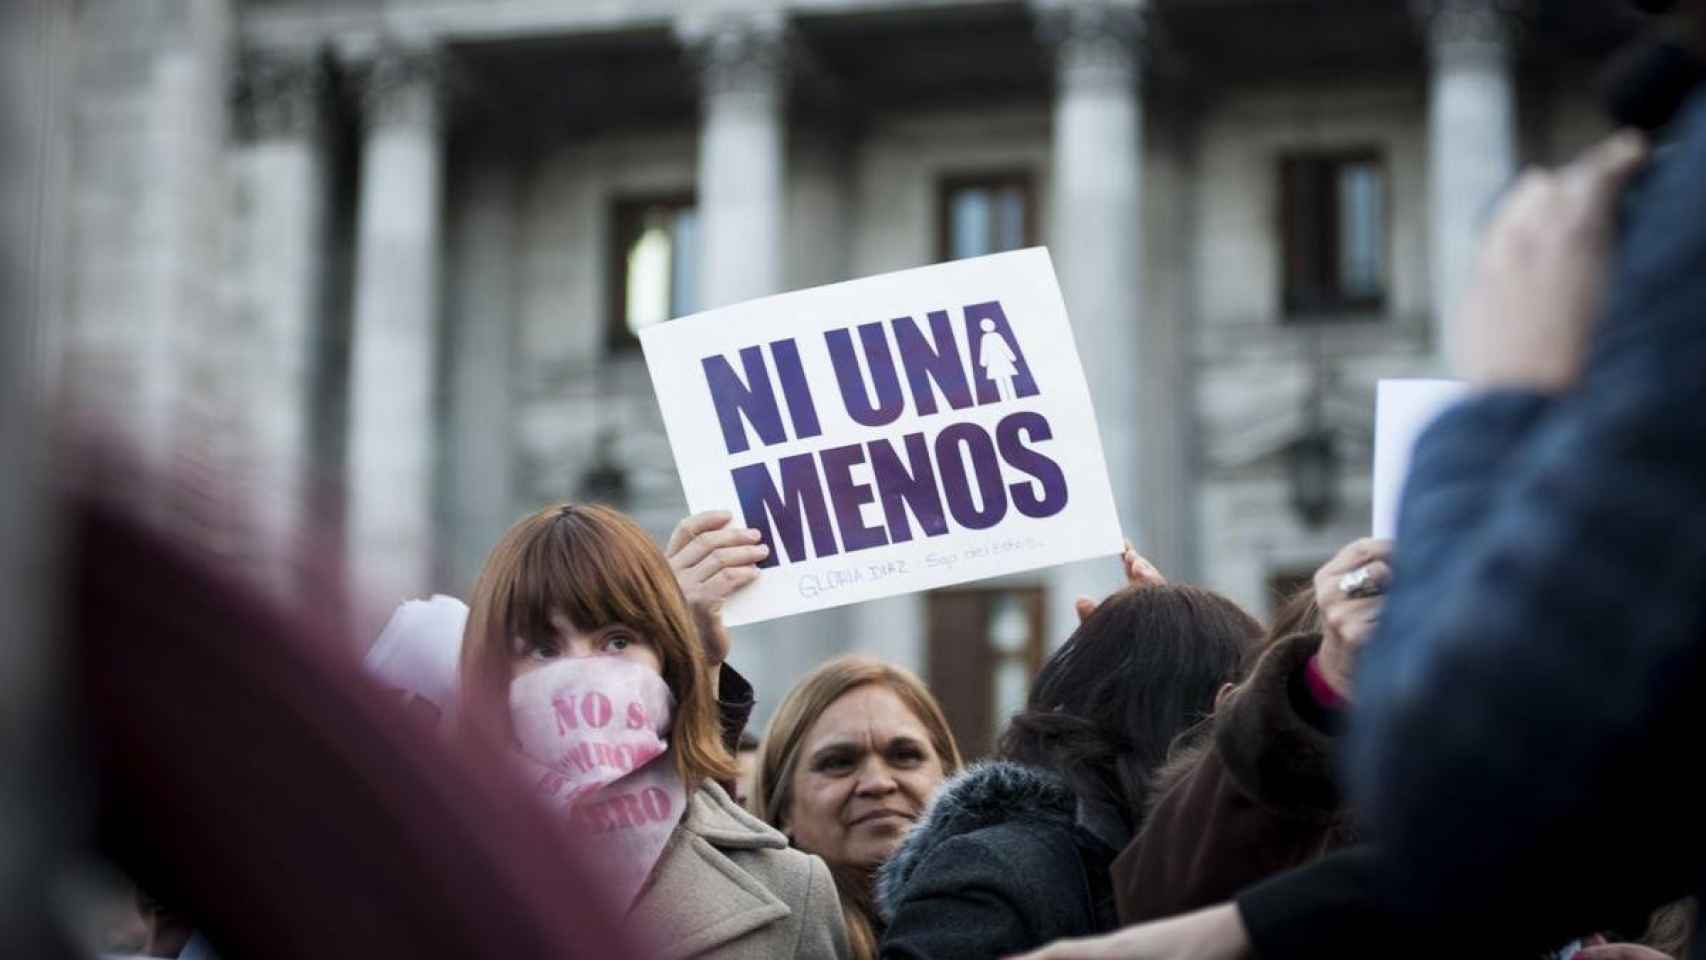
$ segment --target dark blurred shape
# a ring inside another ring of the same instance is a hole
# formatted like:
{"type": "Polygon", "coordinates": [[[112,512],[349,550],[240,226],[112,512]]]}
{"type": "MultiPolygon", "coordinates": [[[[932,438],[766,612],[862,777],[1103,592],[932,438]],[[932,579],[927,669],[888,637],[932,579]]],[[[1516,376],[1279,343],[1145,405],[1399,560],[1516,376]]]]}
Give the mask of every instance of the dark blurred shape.
{"type": "Polygon", "coordinates": [[[191,919],[225,957],[631,957],[611,929],[620,912],[602,909],[589,865],[574,862],[555,825],[515,785],[498,748],[480,752],[441,740],[360,676],[336,630],[302,612],[276,609],[196,546],[145,523],[109,495],[121,478],[134,487],[136,475],[111,466],[82,472],[84,483],[69,495],[64,634],[74,661],[75,704],[94,777],[95,837],[103,853],[164,903],[191,919]]]}
{"type": "Polygon", "coordinates": [[[1645,131],[1654,131],[1667,125],[1697,85],[1706,79],[1706,63],[1681,45],[1668,38],[1651,38],[1623,50],[1607,67],[1601,82],[1605,106],[1612,120],[1620,126],[1632,126],[1645,131]]]}
{"type": "Polygon", "coordinates": [[[1533,6],[1532,37],[1539,45],[1559,53],[1596,59],[1608,55],[1642,35],[1649,21],[1623,0],[1542,0],[1533,6]]]}

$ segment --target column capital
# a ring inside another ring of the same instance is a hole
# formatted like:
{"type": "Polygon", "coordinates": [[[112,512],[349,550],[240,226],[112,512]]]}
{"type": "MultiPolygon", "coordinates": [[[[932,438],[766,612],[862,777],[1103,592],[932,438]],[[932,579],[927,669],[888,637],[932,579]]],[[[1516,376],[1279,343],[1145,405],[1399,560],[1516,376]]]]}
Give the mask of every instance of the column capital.
{"type": "Polygon", "coordinates": [[[1146,0],[1029,0],[1037,19],[1039,36],[1052,50],[1056,59],[1057,80],[1063,88],[1084,89],[1126,88],[1135,84],[1143,58],[1148,31],[1148,6],[1146,0]]]}
{"type": "Polygon", "coordinates": [[[1412,10],[1425,32],[1430,56],[1436,64],[1502,62],[1507,58],[1519,27],[1523,5],[1522,0],[1412,0],[1412,10]]]}
{"type": "Polygon", "coordinates": [[[447,87],[448,63],[442,51],[429,44],[381,44],[354,71],[363,125],[369,129],[388,126],[433,127],[439,125],[447,87]]]}
{"type": "Polygon", "coordinates": [[[317,133],[326,116],[325,106],[329,88],[327,67],[320,50],[311,48],[291,51],[249,49],[242,53],[238,69],[234,98],[239,128],[246,135],[256,139],[295,139],[309,137],[317,133]]]}
{"type": "Polygon", "coordinates": [[[676,36],[696,61],[702,90],[705,95],[748,92],[769,93],[777,91],[790,60],[790,35],[781,10],[768,9],[682,17],[675,25],[676,36]]]}

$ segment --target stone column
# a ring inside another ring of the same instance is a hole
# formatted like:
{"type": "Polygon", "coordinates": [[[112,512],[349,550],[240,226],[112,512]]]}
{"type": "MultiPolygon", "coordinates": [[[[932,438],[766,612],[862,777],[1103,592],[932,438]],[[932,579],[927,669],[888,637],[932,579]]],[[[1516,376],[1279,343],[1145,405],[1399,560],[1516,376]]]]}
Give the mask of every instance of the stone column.
{"type": "MultiPolygon", "coordinates": [[[[1134,0],[1037,0],[1042,31],[1055,53],[1052,221],[1049,243],[1094,403],[1121,524],[1141,551],[1151,551],[1154,528],[1174,507],[1141,489],[1143,456],[1164,418],[1178,415],[1176,410],[1143,411],[1140,405],[1143,377],[1155,374],[1148,359],[1141,277],[1142,110],[1139,89],[1139,52],[1143,7],[1134,0]]],[[[1051,643],[1063,640],[1077,624],[1072,602],[1079,593],[1099,598],[1119,585],[1117,560],[1097,560],[1054,569],[1051,573],[1047,622],[1051,643]]],[[[1166,557],[1153,558],[1165,568],[1166,557]]]]}
{"type": "Polygon", "coordinates": [[[246,349],[248,465],[262,494],[250,504],[262,581],[287,600],[297,599],[296,569],[291,564],[295,543],[309,521],[307,478],[312,459],[311,390],[315,344],[320,333],[325,298],[328,186],[324,68],[316,50],[288,53],[251,53],[244,61],[239,95],[249,139],[241,154],[242,193],[246,199],[243,244],[245,282],[236,306],[250,339],[246,349]]]}
{"type": "Polygon", "coordinates": [[[70,153],[78,182],[72,192],[68,328],[64,343],[65,384],[73,400],[110,421],[149,462],[162,467],[182,440],[200,443],[198,429],[184,421],[182,405],[198,388],[192,367],[218,321],[222,295],[222,227],[227,210],[227,125],[232,17],[229,0],[169,0],[147,4],[93,0],[77,7],[70,153]]]}
{"type": "Polygon", "coordinates": [[[1470,277],[1479,237],[1494,197],[1512,179],[1515,169],[1515,100],[1511,64],[1514,21],[1512,0],[1423,0],[1417,5],[1426,31],[1432,69],[1429,94],[1430,261],[1435,348],[1447,364],[1452,362],[1456,336],[1449,324],[1470,277]]]}
{"type": "Polygon", "coordinates": [[[450,398],[445,425],[446,505],[446,590],[466,597],[491,547],[517,517],[513,498],[514,422],[513,385],[517,379],[518,240],[516,219],[520,183],[513,160],[520,152],[494,132],[483,137],[489,148],[478,153],[458,183],[459,209],[451,213],[454,283],[446,343],[450,398]]]}
{"type": "Polygon", "coordinates": [[[698,59],[701,67],[702,120],[698,166],[698,203],[701,241],[700,275],[701,307],[710,308],[781,291],[784,205],[784,25],[779,13],[732,15],[708,21],[683,21],[676,30],[698,59]]]}
{"type": "Polygon", "coordinates": [[[430,589],[434,568],[433,517],[435,341],[438,327],[439,254],[442,189],[442,145],[440,137],[440,60],[431,50],[382,49],[365,71],[362,101],[364,127],[358,207],[350,395],[347,511],[348,560],[360,603],[388,612],[392,604],[430,589]]]}
{"type": "Polygon", "coordinates": [[[0,609],[6,610],[6,639],[0,643],[0,755],[7,769],[0,781],[0,929],[10,955],[42,956],[61,951],[64,936],[54,917],[64,912],[44,875],[64,869],[88,825],[63,799],[77,787],[62,748],[70,704],[66,695],[70,653],[52,620],[60,593],[52,576],[57,556],[53,503],[46,490],[43,406],[52,378],[40,368],[52,359],[45,333],[58,317],[57,289],[67,286],[60,257],[60,225],[69,213],[63,166],[65,129],[72,109],[67,80],[74,47],[72,6],[52,0],[25,0],[8,6],[0,38],[0,216],[0,408],[0,568],[0,609]]]}
{"type": "MultiPolygon", "coordinates": [[[[677,35],[699,66],[701,121],[697,180],[697,205],[700,221],[700,308],[717,307],[783,291],[785,198],[785,22],[779,10],[725,8],[715,15],[683,17],[676,25],[677,35]]],[[[759,689],[775,691],[771,705],[809,668],[843,648],[848,634],[846,610],[813,613],[809,632],[792,621],[768,622],[733,630],[735,663],[759,689]]]]}

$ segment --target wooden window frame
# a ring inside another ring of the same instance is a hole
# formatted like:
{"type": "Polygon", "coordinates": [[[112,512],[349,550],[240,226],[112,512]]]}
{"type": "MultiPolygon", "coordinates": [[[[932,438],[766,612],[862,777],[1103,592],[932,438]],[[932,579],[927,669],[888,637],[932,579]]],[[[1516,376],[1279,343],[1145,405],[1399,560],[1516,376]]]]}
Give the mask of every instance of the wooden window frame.
{"type": "Polygon", "coordinates": [[[1374,145],[1339,149],[1285,151],[1279,157],[1275,168],[1279,195],[1278,250],[1282,323],[1375,320],[1386,311],[1390,290],[1392,230],[1392,189],[1390,169],[1384,150],[1374,145]],[[1338,172],[1348,165],[1373,162],[1381,172],[1383,273],[1378,294],[1351,297],[1338,288],[1337,270],[1339,211],[1336,191],[1338,172]],[[1311,252],[1298,250],[1293,241],[1303,228],[1298,223],[1300,199],[1291,188],[1294,167],[1305,163],[1319,168],[1316,175],[1321,198],[1317,202],[1316,216],[1322,221],[1311,252]],[[1297,273],[1314,273],[1317,287],[1303,291],[1297,288],[1297,273]],[[1295,258],[1312,255],[1312,270],[1295,266],[1295,258]]]}
{"type": "Polygon", "coordinates": [[[996,746],[995,721],[997,672],[1004,658],[988,642],[996,598],[1004,594],[1020,594],[1029,605],[1030,636],[1022,655],[1029,680],[1033,682],[1047,656],[1046,624],[1047,588],[1036,584],[1007,587],[938,589],[926,594],[927,637],[925,678],[941,704],[967,763],[990,755],[996,746]],[[968,680],[987,687],[968,697],[960,696],[968,680]],[[958,646],[975,637],[968,650],[958,646]]]}
{"type": "Polygon", "coordinates": [[[631,194],[614,197],[610,202],[609,230],[607,240],[607,296],[604,344],[606,355],[626,354],[639,350],[639,338],[627,327],[627,247],[634,237],[645,210],[656,207],[668,207],[675,210],[696,208],[696,195],[691,191],[673,191],[648,194],[631,194]]]}
{"type": "Polygon", "coordinates": [[[952,246],[951,223],[951,197],[959,190],[971,188],[993,188],[1014,186],[1019,188],[1024,206],[1024,220],[1021,249],[1036,245],[1038,241],[1034,180],[1032,172],[1027,169],[1005,169],[980,172],[966,172],[941,175],[937,181],[937,259],[941,262],[950,261],[952,246]]]}

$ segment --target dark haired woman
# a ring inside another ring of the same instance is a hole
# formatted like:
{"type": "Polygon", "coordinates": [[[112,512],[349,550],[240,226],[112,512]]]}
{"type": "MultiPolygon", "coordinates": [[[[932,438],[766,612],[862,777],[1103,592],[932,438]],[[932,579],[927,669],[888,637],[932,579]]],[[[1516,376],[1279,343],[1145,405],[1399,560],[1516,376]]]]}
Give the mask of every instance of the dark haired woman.
{"type": "Polygon", "coordinates": [[[1038,946],[1055,938],[1111,930],[1116,924],[1108,867],[1139,826],[1133,812],[1145,809],[1150,777],[1165,759],[1171,742],[1211,712],[1218,692],[1239,676],[1240,667],[1264,633],[1260,624],[1229,600],[1206,590],[1169,585],[1133,585],[1100,604],[1037,676],[1026,705],[1000,740],[998,760],[972,768],[944,785],[929,813],[878,875],[878,907],[888,922],[880,950],[884,958],[998,956],[1038,946]]]}

